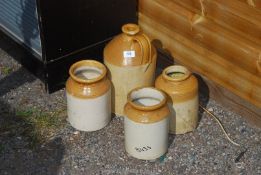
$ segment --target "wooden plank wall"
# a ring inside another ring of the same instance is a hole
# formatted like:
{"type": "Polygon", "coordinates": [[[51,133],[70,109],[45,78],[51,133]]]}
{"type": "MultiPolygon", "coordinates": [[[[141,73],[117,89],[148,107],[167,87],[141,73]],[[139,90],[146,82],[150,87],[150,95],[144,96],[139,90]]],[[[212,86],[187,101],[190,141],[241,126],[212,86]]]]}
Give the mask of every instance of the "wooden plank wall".
{"type": "Polygon", "coordinates": [[[261,6],[261,0],[238,0],[241,1],[243,3],[244,3],[255,8],[259,8],[260,10],[261,6]]]}
{"type": "Polygon", "coordinates": [[[227,98],[226,103],[237,111],[244,111],[244,115],[257,123],[261,126],[261,30],[261,10],[258,5],[260,1],[251,1],[231,0],[139,0],[139,23],[145,33],[149,35],[158,44],[159,49],[169,52],[179,63],[184,65],[203,76],[212,90],[212,96],[222,102],[221,97],[227,98]],[[244,108],[239,110],[235,108],[244,108]],[[230,94],[228,97],[225,93],[230,94]]]}

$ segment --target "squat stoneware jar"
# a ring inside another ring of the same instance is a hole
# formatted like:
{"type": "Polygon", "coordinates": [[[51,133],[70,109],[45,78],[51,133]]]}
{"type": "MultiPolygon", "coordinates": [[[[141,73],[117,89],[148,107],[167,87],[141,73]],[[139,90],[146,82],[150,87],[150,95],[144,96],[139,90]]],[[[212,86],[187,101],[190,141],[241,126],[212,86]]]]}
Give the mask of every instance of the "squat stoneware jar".
{"type": "Polygon", "coordinates": [[[166,97],[164,93],[154,88],[148,87],[141,88],[137,88],[131,91],[128,95],[128,101],[124,109],[125,114],[124,121],[125,147],[127,153],[136,158],[146,160],[154,160],[165,154],[167,152],[168,144],[169,118],[170,112],[168,107],[166,103],[166,97]]]}
{"type": "Polygon", "coordinates": [[[118,35],[107,44],[104,50],[104,62],[107,67],[109,71],[109,75],[113,85],[112,92],[112,111],[117,115],[122,116],[123,114],[124,106],[127,101],[127,95],[129,91],[137,87],[146,86],[154,86],[155,75],[156,59],[157,57],[156,50],[151,44],[150,40],[145,34],[141,32],[139,26],[135,24],[127,24],[122,27],[122,34],[118,35]]]}
{"type": "Polygon", "coordinates": [[[167,93],[168,97],[168,104],[170,108],[171,112],[170,127],[170,133],[177,134],[183,134],[192,131],[196,128],[198,121],[198,82],[195,76],[191,74],[191,72],[184,66],[175,65],[166,68],[162,73],[156,80],[155,86],[160,89],[167,93]]]}
{"type": "Polygon", "coordinates": [[[82,131],[93,131],[98,130],[106,126],[109,122],[111,118],[111,84],[109,80],[106,75],[106,67],[102,64],[94,60],[85,60],[74,63],[70,68],[69,72],[70,76],[66,83],[67,108],[68,114],[68,120],[71,125],[75,128],[82,131]]]}

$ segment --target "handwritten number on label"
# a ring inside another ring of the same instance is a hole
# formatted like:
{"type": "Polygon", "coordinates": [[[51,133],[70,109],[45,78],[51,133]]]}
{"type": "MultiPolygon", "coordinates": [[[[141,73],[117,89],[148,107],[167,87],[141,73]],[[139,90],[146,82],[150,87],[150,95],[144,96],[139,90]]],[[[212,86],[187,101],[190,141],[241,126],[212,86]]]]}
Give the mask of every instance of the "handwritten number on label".
{"type": "Polygon", "coordinates": [[[149,146],[144,146],[146,147],[139,148],[135,147],[135,150],[138,152],[144,152],[150,150],[152,148],[149,146]]]}
{"type": "Polygon", "coordinates": [[[130,56],[132,55],[131,52],[127,52],[126,55],[127,56],[131,57],[130,56]]]}
{"type": "Polygon", "coordinates": [[[123,54],[124,58],[131,58],[135,57],[135,51],[124,51],[123,54]]]}

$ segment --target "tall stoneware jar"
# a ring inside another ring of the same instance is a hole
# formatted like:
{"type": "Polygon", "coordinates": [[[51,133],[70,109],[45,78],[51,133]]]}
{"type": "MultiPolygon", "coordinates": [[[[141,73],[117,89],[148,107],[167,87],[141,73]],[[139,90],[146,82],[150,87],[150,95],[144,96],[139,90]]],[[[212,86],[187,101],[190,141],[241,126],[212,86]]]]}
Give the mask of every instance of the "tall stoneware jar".
{"type": "Polygon", "coordinates": [[[106,46],[104,50],[104,62],[107,67],[108,68],[113,87],[112,94],[112,109],[115,114],[121,116],[123,115],[124,106],[127,101],[127,95],[129,91],[137,87],[146,86],[154,86],[155,75],[156,59],[157,57],[156,50],[151,44],[150,40],[145,34],[141,32],[139,26],[135,24],[127,24],[122,27],[122,33],[117,36],[109,42],[106,46]]]}
{"type": "Polygon", "coordinates": [[[111,118],[111,84],[109,80],[106,75],[107,71],[104,65],[94,60],[85,60],[74,63],[70,68],[69,72],[70,76],[67,81],[66,84],[67,107],[68,113],[68,120],[71,125],[75,128],[79,130],[86,131],[93,131],[98,130],[106,126],[109,122],[111,118]]]}
{"type": "Polygon", "coordinates": [[[141,88],[137,88],[131,91],[128,95],[128,101],[124,108],[125,113],[124,122],[125,146],[126,152],[132,156],[139,159],[148,160],[153,160],[161,156],[167,152],[168,144],[169,118],[170,112],[168,107],[166,103],[166,97],[164,93],[154,88],[148,87],[143,87],[141,88]]]}
{"type": "Polygon", "coordinates": [[[175,65],[166,68],[159,77],[156,78],[155,86],[160,89],[167,93],[168,97],[168,103],[171,110],[170,129],[170,133],[177,134],[183,134],[192,131],[196,128],[198,121],[198,82],[195,76],[184,66],[175,65]]]}

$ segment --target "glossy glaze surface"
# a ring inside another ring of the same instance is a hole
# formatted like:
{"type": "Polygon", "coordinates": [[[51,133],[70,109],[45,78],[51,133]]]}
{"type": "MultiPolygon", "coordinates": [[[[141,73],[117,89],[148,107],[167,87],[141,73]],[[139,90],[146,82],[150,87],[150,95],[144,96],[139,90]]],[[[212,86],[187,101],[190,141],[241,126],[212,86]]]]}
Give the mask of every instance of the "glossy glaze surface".
{"type": "Polygon", "coordinates": [[[139,159],[146,160],[153,160],[157,158],[158,158],[166,153],[168,148],[168,134],[169,118],[164,118],[163,120],[153,123],[146,124],[142,123],[138,123],[126,117],[124,120],[125,145],[126,152],[132,156],[139,159]]]}
{"type": "Polygon", "coordinates": [[[127,100],[127,94],[133,89],[137,87],[146,86],[151,86],[154,84],[155,76],[156,61],[156,57],[154,55],[153,59],[153,62],[138,66],[128,67],[124,67],[116,66],[106,61],[105,60],[105,65],[106,65],[109,71],[111,82],[112,80],[112,89],[113,87],[112,96],[112,109],[116,114],[121,116],[124,115],[124,105],[126,104],[127,100]]]}
{"type": "Polygon", "coordinates": [[[112,109],[115,114],[119,116],[124,115],[124,106],[127,101],[127,94],[133,89],[137,87],[148,86],[152,86],[154,83],[154,76],[155,72],[157,55],[156,50],[151,44],[149,38],[143,33],[138,25],[134,24],[127,24],[122,27],[123,33],[115,37],[112,41],[108,43],[104,50],[104,62],[107,67],[109,71],[109,75],[113,85],[112,94],[112,109]]]}
{"type": "Polygon", "coordinates": [[[167,102],[166,97],[164,93],[154,88],[150,87],[144,87],[142,88],[137,88],[131,91],[128,95],[128,102],[125,106],[124,130],[125,136],[125,147],[127,152],[134,157],[145,160],[150,160],[155,159],[166,153],[168,144],[169,118],[170,112],[168,107],[166,103],[167,102]]]}
{"type": "Polygon", "coordinates": [[[72,95],[78,98],[83,98],[85,99],[90,98],[94,98],[102,95],[110,89],[111,85],[110,81],[109,80],[106,75],[107,74],[107,70],[105,66],[98,62],[93,60],[84,60],[76,63],[71,66],[69,72],[70,76],[67,81],[66,84],[66,91],[72,95]],[[100,75],[95,77],[89,78],[88,80],[81,77],[76,76],[76,72],[83,68],[86,69],[93,71],[91,70],[98,70],[98,75],[100,71],[100,75]]]}
{"type": "Polygon", "coordinates": [[[152,57],[155,53],[155,50],[152,49],[152,46],[150,42],[150,39],[141,31],[139,26],[135,24],[126,24],[122,26],[122,34],[120,34],[113,38],[106,46],[104,50],[104,59],[108,62],[114,65],[119,66],[137,66],[152,62],[152,57]]]}
{"type": "Polygon", "coordinates": [[[110,90],[100,96],[95,98],[87,99],[78,98],[69,94],[67,94],[68,116],[68,120],[71,125],[78,130],[85,131],[95,131],[101,129],[107,125],[110,122],[111,118],[111,92],[110,90]]]}
{"type": "Polygon", "coordinates": [[[170,129],[170,133],[181,134],[192,131],[196,128],[198,121],[198,84],[197,80],[195,76],[191,74],[191,72],[182,66],[174,65],[176,66],[170,66],[165,69],[160,76],[156,79],[155,86],[160,89],[167,93],[169,98],[168,100],[168,104],[171,110],[170,129]]]}
{"type": "Polygon", "coordinates": [[[73,127],[79,130],[86,131],[93,131],[98,130],[102,128],[108,124],[111,118],[111,84],[106,75],[107,71],[104,65],[96,61],[92,60],[83,60],[72,65],[69,71],[71,77],[67,80],[66,87],[67,104],[68,116],[68,120],[73,127]]]}
{"type": "Polygon", "coordinates": [[[166,98],[165,94],[152,87],[146,87],[142,88],[137,88],[133,90],[129,93],[127,98],[128,100],[127,104],[125,106],[124,110],[126,117],[127,117],[133,121],[140,123],[154,123],[162,120],[167,117],[168,117],[170,111],[169,110],[167,105],[166,104],[166,98]]]}

